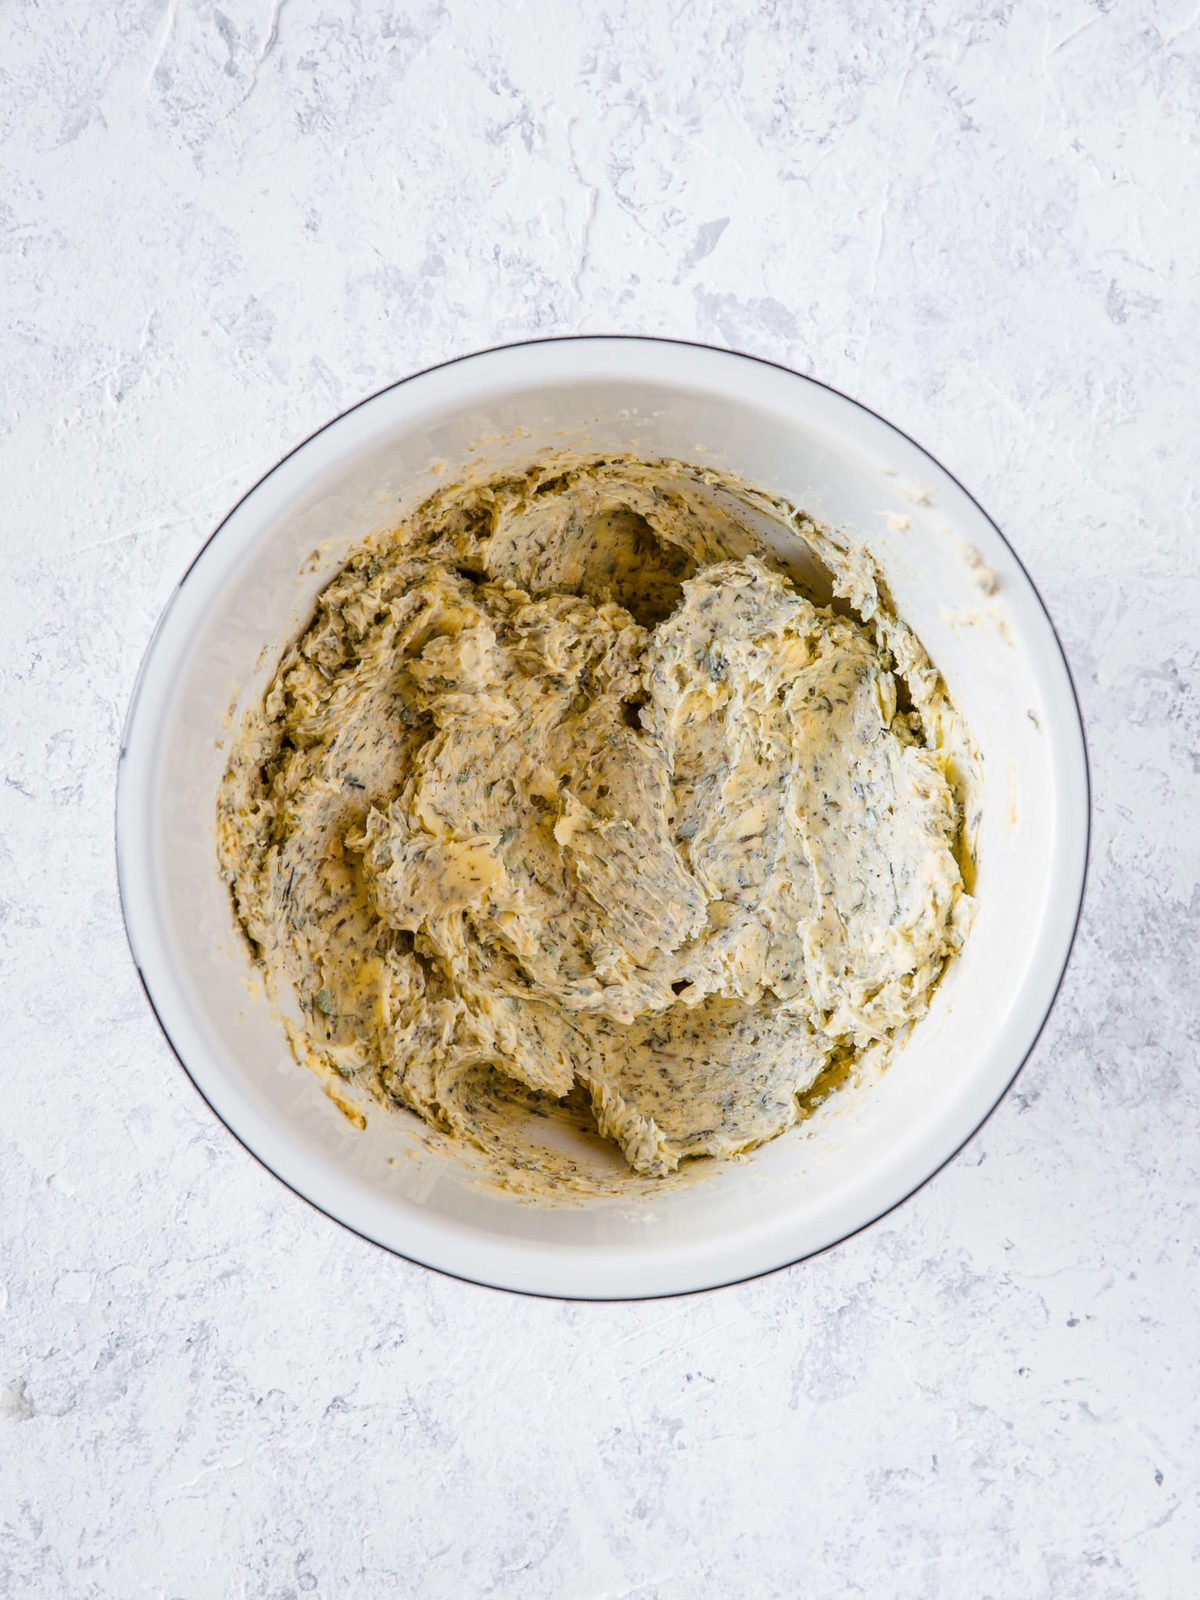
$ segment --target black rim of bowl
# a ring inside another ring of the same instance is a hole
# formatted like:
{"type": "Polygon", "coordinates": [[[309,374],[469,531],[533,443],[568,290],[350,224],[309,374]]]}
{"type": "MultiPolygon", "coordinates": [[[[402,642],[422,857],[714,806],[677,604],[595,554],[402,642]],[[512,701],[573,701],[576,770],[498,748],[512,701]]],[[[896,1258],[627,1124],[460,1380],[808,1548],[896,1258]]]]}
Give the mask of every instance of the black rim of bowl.
{"type": "Polygon", "coordinates": [[[589,333],[513,341],[468,352],[422,368],[366,396],[319,427],[285,453],[242,494],[200,546],[166,601],[142,655],[123,726],[118,763],[114,836],[119,895],[126,939],[142,990],[165,1041],[201,1100],[238,1144],[275,1179],[317,1213],[382,1252],[448,1278],[497,1292],[535,1299],[591,1304],[614,1304],[682,1298],[736,1286],[775,1275],[832,1251],[874,1226],[914,1198],[976,1139],[1013,1087],[1038,1044],[1061,993],[1082,918],[1090,867],[1092,820],[1092,785],[1085,722],[1069,660],[1048,605],[1016,549],[980,502],[934,454],[885,416],[830,384],[764,357],[698,341],[628,333],[589,333]],[[828,392],[880,422],[919,451],[961,491],[1000,538],[1024,576],[1046,620],[1061,659],[1079,727],[1084,779],[1084,855],[1075,915],[1052,994],[1027,1049],[988,1110],[967,1136],[916,1185],[873,1217],[828,1244],[796,1256],[775,1266],[692,1288],[635,1294],[589,1295],[516,1288],[490,1282],[428,1262],[376,1239],[330,1212],[279,1173],[224,1118],[201,1088],[161,1015],[134,948],[121,865],[119,795],[126,754],[127,735],[137,707],[144,675],[163,627],[192,572],[236,512],[283,464],[331,427],[379,397],[437,371],[505,351],[574,342],[606,342],[615,340],[698,349],[757,363],[828,392]]]}

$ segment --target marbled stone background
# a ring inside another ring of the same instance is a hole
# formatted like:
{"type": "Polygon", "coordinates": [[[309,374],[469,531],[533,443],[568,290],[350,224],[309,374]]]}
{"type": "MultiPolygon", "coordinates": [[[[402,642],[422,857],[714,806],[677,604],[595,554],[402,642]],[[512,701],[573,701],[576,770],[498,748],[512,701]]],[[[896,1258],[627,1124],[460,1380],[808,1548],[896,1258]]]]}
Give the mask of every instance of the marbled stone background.
{"type": "Polygon", "coordinates": [[[1194,0],[942,4],[487,0],[11,2],[0,13],[0,519],[6,589],[0,609],[0,1052],[0,1594],[16,1597],[731,1596],[1169,1597],[1195,1594],[1200,1546],[1197,1346],[1200,759],[1197,383],[1200,325],[1200,23],[1194,0]],[[973,488],[1011,536],[1054,611],[1079,681],[1095,764],[1095,838],[1085,922],[1057,1012],[1015,1091],[954,1166],[887,1220],[823,1259],[752,1284],[683,1301],[593,1308],[523,1300],[436,1278],[352,1238],[277,1185],[212,1119],[160,1039],[123,943],[112,849],[114,763],[126,700],[155,618],[192,554],[232,502],[284,451],[343,407],[407,371],[500,340],[575,330],[657,331],[758,351],[844,388],[912,431],[973,488]]]}

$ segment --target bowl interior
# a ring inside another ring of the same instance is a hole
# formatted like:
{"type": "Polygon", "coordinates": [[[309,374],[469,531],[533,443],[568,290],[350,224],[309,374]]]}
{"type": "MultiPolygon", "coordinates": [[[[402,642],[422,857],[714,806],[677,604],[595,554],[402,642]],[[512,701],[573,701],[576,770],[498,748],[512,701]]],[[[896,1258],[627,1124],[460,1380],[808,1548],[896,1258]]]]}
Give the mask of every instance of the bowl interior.
{"type": "Polygon", "coordinates": [[[406,1256],[474,1280],[535,1292],[592,1297],[651,1295],[707,1287],[782,1265],[839,1240],[896,1204],[950,1156],[988,1114],[1029,1050],[1053,999],[1073,934],[1082,887],[1087,833],[1086,766],[1075,698],[1051,625],[1017,559],[979,508],[927,454],[880,419],[817,384],[745,357],[654,340],[576,340],[498,350],[419,375],[350,411],[287,458],[240,503],[197,559],[160,624],[142,671],[122,750],[117,830],[122,890],[133,951],[163,1026],[196,1084],[231,1130],[281,1178],[340,1221],[406,1256]],[[214,854],[214,800],[239,712],[264,689],[284,644],[303,626],[315,595],[363,535],[389,524],[463,464],[517,465],[548,449],[663,455],[734,471],[867,544],[945,681],[983,756],[976,925],[924,1018],[877,1084],[837,1094],[802,1127],[700,1181],[588,1204],[535,1204],[481,1184],[406,1114],[373,1114],[361,1133],[336,1109],[317,1079],[294,1063],[279,1023],[251,979],[214,854]]]}

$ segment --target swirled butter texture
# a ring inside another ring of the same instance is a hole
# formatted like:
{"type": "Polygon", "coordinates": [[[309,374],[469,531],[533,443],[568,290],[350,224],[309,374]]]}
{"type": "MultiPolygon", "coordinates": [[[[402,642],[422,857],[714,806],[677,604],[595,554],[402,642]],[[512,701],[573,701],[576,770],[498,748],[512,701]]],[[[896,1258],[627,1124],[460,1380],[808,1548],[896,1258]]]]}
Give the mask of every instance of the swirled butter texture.
{"type": "Polygon", "coordinates": [[[237,916],[274,991],[293,1004],[292,1039],[300,1058],[505,1159],[503,1104],[546,1110],[585,1096],[597,1129],[640,1175],[666,1175],[689,1157],[735,1155],[788,1129],[818,1075],[900,1035],[924,1010],[968,923],[970,748],[941,681],[868,562],[785,505],[712,473],[674,463],[611,459],[557,461],[439,491],[392,531],[364,542],[329,586],[239,735],[218,800],[219,845],[237,916]],[[823,579],[795,582],[774,552],[791,541],[823,579]]]}

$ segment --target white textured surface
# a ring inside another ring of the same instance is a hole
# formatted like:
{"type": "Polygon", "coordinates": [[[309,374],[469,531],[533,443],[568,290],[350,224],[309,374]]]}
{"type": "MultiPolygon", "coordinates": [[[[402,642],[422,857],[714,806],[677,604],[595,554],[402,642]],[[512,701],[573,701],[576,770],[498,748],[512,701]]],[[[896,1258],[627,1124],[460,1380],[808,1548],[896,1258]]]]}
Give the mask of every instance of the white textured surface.
{"type": "Polygon", "coordinates": [[[0,623],[0,941],[4,1114],[0,1134],[0,1592],[8,1596],[1033,1596],[1147,1597],[1190,1594],[1200,1558],[1196,1133],[1200,974],[1200,571],[1196,501],[1200,32],[1194,0],[1105,6],[571,5],[248,3],[76,4],[8,6],[0,19],[1,535],[11,586],[0,623]],[[124,705],[154,619],[195,550],[232,501],[294,442],[360,396],[416,367],[507,338],[585,330],[661,332],[740,346],[812,372],[881,410],[935,451],[998,517],[1049,600],[1076,671],[1093,747],[1095,834],[1086,921],[1056,1014],[1016,1089],[960,1159],[899,1212],[828,1256],[751,1285],[682,1301],[602,1308],[527,1301],[432,1277],[344,1234],[261,1172],[205,1110],[158,1036],[123,944],[110,839],[114,766],[124,705]]]}

